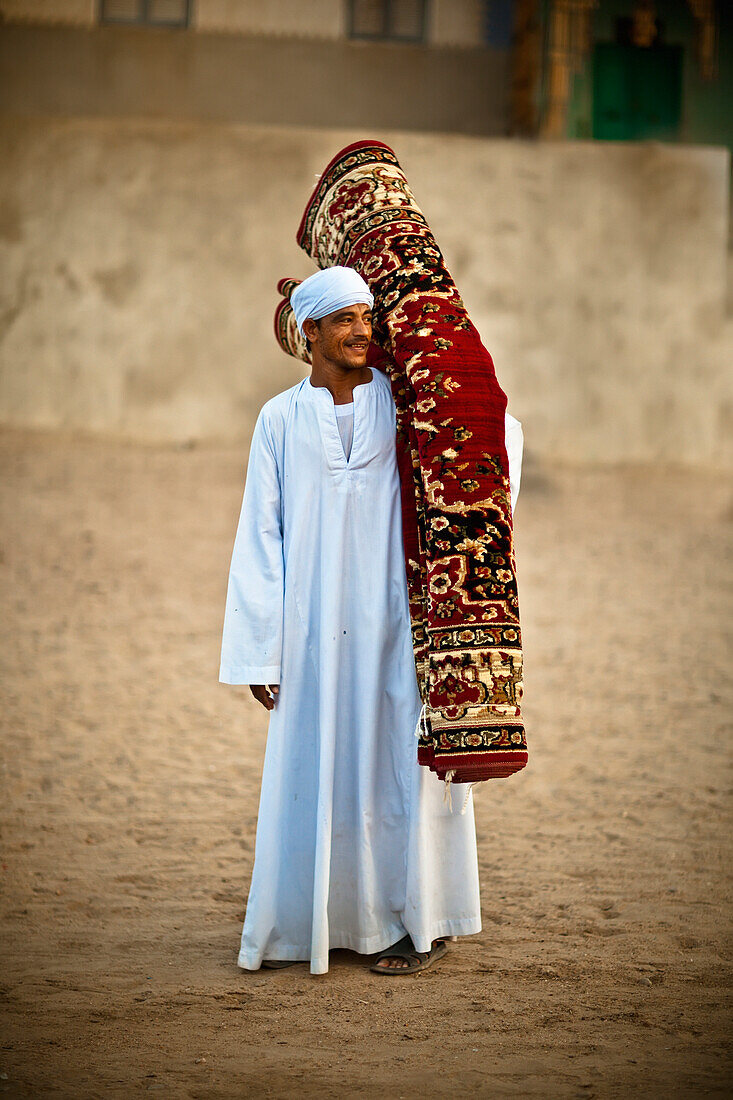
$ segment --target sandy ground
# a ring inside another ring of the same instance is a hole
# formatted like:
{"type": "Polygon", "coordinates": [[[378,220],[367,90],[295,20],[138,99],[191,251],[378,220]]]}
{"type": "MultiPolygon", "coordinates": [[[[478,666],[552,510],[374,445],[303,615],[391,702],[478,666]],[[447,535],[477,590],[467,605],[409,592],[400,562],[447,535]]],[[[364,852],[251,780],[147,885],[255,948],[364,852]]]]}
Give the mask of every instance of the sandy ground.
{"type": "Polygon", "coordinates": [[[2,466],[3,901],[1,1091],[10,1096],[126,1097],[150,1089],[172,1097],[316,1096],[657,1097],[722,1095],[727,1089],[726,1039],[730,989],[727,768],[732,696],[727,629],[733,610],[730,561],[733,486],[719,475],[665,470],[534,469],[528,462],[515,520],[526,663],[525,712],[531,760],[523,774],[478,789],[476,800],[485,928],[423,974],[405,979],[372,976],[357,955],[334,951],[329,974],[313,978],[304,965],[282,972],[242,972],[235,960],[252,860],[266,716],[246,691],[217,684],[219,643],[227,569],[242,492],[246,448],[142,448],[40,433],[0,434],[2,466]]]}

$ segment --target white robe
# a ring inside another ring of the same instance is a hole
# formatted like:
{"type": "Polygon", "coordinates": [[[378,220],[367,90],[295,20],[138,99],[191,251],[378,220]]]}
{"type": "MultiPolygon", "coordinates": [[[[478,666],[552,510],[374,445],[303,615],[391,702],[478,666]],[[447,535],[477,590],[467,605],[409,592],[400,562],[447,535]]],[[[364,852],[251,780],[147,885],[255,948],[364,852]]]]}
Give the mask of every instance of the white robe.
{"type": "MultiPolygon", "coordinates": [[[[395,407],[387,377],[373,369],[371,382],[354,387],[353,443],[346,459],[330,391],[305,379],[266,402],[257,419],[251,443],[242,508],[232,556],[224,621],[220,681],[230,684],[280,684],[279,698],[270,715],[259,807],[254,866],[237,964],[253,971],[266,959],[309,960],[312,974],[327,972],[330,948],[347,948],[366,954],[385,949],[409,932],[418,951],[427,951],[436,937],[477,933],[481,928],[475,826],[471,798],[462,814],[463,788],[458,785],[451,809],[444,801],[442,781],[416,761],[415,728],[421,707],[413,656],[402,538],[400,494],[395,449],[395,407]]],[[[523,441],[520,421],[506,416],[513,507],[518,489],[523,441]]]]}

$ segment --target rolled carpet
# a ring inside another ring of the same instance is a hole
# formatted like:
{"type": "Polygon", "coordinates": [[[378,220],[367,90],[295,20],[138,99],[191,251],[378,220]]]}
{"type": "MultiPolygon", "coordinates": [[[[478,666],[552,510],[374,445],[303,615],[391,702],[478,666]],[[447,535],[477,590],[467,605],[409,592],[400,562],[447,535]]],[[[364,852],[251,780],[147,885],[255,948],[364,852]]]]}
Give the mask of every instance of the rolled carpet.
{"type": "MultiPolygon", "coordinates": [[[[527,765],[527,746],[520,706],[522,697],[522,654],[508,466],[504,437],[507,399],[496,378],[493,362],[471,321],[393,150],[379,141],[362,141],[344,148],[326,167],[306,206],[297,235],[298,243],[320,267],[351,266],[365,278],[374,294],[374,333],[368,363],[389,375],[397,412],[397,456],[401,480],[404,548],[417,681],[424,707],[419,726],[418,761],[450,782],[474,782],[509,776],[527,765]]],[[[285,350],[308,362],[307,350],[294,321],[288,298],[297,281],[285,279],[277,286],[283,297],[275,313],[276,338],[285,350]]]]}

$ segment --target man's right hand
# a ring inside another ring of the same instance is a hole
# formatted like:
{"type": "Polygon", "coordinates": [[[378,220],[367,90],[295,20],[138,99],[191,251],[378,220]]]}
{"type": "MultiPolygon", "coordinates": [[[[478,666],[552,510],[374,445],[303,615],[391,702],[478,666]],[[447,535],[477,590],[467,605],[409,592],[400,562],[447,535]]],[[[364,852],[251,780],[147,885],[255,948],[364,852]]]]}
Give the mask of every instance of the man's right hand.
{"type": "Polygon", "coordinates": [[[268,711],[272,710],[276,704],[279,691],[279,685],[249,685],[251,691],[256,700],[262,704],[268,711]]]}

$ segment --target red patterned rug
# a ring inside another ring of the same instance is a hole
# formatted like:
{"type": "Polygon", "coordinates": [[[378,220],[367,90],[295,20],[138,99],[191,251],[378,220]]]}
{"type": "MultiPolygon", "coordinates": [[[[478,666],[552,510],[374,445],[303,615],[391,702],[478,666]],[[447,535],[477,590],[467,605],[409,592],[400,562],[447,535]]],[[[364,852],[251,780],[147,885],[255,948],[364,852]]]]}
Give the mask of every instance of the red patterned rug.
{"type": "MultiPolygon", "coordinates": [[[[391,148],[377,141],[364,141],[346,147],[329,163],[309,200],[298,231],[297,241],[319,267],[352,266],[366,279],[374,295],[374,334],[369,363],[389,375],[397,411],[397,452],[402,490],[403,534],[417,679],[424,704],[417,759],[447,781],[472,782],[508,776],[526,766],[527,748],[520,706],[522,695],[522,654],[507,454],[504,441],[506,397],[497,380],[493,362],[470,319],[433,236],[391,148]]],[[[286,351],[308,362],[308,354],[288,302],[295,280],[282,280],[275,324],[277,339],[286,351]]]]}

